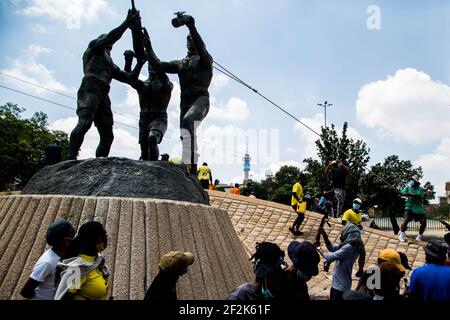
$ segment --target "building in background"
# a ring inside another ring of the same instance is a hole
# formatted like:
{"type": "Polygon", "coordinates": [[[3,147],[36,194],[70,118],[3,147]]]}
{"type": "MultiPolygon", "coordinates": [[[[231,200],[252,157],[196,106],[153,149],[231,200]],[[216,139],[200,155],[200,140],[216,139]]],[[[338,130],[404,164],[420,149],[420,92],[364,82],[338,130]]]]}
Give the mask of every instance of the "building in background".
{"type": "Polygon", "coordinates": [[[246,151],[246,152],[243,158],[243,166],[244,176],[243,185],[246,186],[250,179],[249,175],[251,167],[250,163],[251,159],[250,155],[249,154],[248,142],[247,140],[246,151]]]}

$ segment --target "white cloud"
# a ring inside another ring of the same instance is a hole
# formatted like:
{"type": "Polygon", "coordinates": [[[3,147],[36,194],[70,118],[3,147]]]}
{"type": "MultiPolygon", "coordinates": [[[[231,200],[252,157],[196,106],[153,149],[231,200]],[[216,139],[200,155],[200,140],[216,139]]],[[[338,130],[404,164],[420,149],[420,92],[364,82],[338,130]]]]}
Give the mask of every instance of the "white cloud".
{"type": "Polygon", "coordinates": [[[130,86],[127,86],[127,90],[125,99],[120,105],[128,110],[129,113],[135,114],[139,114],[140,108],[139,102],[139,98],[138,94],[136,90],[130,86]]]}
{"type": "Polygon", "coordinates": [[[245,101],[235,97],[232,97],[228,102],[224,104],[221,102],[216,103],[215,99],[211,99],[211,105],[208,117],[214,120],[230,121],[233,122],[238,121],[242,122],[246,120],[250,113],[246,102],[245,101]]]}
{"type": "Polygon", "coordinates": [[[217,73],[219,74],[214,74],[212,79],[211,84],[209,89],[214,92],[219,91],[223,88],[227,86],[229,82],[230,78],[225,75],[221,73],[217,73]]]}
{"type": "MultiPolygon", "coordinates": [[[[2,69],[1,72],[9,75],[41,86],[55,91],[74,94],[75,88],[70,88],[61,83],[54,78],[54,71],[50,70],[43,64],[38,62],[37,60],[41,54],[48,54],[52,52],[51,49],[32,44],[25,50],[25,54],[23,57],[11,60],[11,67],[8,69],[2,69]]],[[[49,92],[43,89],[25,84],[12,79],[8,78],[8,82],[21,89],[28,91],[32,90],[34,93],[43,94],[48,94],[49,92]]]]}
{"type": "Polygon", "coordinates": [[[356,106],[357,116],[367,127],[377,128],[381,136],[388,136],[403,140],[416,145],[439,140],[450,132],[450,87],[442,83],[432,80],[428,74],[411,68],[398,70],[393,76],[388,76],[386,80],[377,81],[363,86],[359,91],[356,106]]]}
{"type": "MultiPolygon", "coordinates": [[[[113,128],[114,135],[114,139],[109,156],[124,157],[132,159],[138,159],[140,156],[140,148],[138,143],[137,132],[134,135],[121,128],[113,128]]],[[[85,136],[84,141],[81,147],[79,155],[79,159],[95,158],[95,151],[99,142],[99,136],[95,126],[93,124],[92,126],[85,136]]],[[[76,125],[78,120],[77,116],[68,118],[60,119],[50,124],[50,129],[63,131],[70,135],[71,132],[76,125]]]]}
{"type": "Polygon", "coordinates": [[[413,163],[417,166],[421,166],[423,170],[424,175],[423,182],[429,181],[435,186],[436,196],[435,202],[438,196],[445,195],[445,182],[450,180],[450,136],[442,139],[440,143],[433,154],[425,154],[421,156],[413,163]]]}
{"type": "Polygon", "coordinates": [[[92,23],[98,21],[101,15],[107,14],[110,15],[116,15],[106,0],[63,0],[65,1],[57,0],[30,0],[30,4],[24,8],[17,11],[20,14],[28,16],[37,17],[44,16],[55,20],[64,21],[69,29],[79,29],[82,22],[92,23]]]}
{"type": "Polygon", "coordinates": [[[42,47],[38,45],[34,44],[32,44],[25,50],[27,54],[33,57],[34,58],[38,58],[40,54],[48,54],[52,52],[53,51],[49,48],[42,47]]]}

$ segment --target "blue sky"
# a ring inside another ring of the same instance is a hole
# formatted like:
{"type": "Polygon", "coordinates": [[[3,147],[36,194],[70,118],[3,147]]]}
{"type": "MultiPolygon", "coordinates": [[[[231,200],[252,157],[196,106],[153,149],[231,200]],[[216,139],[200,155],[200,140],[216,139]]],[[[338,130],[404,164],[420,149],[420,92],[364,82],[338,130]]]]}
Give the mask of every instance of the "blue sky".
{"type": "MultiPolygon", "coordinates": [[[[323,110],[315,105],[327,100],[335,105],[327,111],[327,123],[341,127],[344,121],[348,121],[352,136],[363,138],[371,149],[371,163],[379,162],[392,153],[423,167],[426,179],[434,182],[439,194],[443,193],[444,181],[450,181],[450,18],[450,3],[446,1],[377,1],[347,0],[343,1],[249,0],[210,1],[202,0],[180,1],[135,1],[144,24],[148,29],[157,55],[163,60],[179,59],[185,56],[186,28],[174,29],[170,23],[174,11],[186,11],[195,17],[197,27],[215,59],[265,95],[284,106],[287,110],[318,131],[323,123],[323,110]],[[366,22],[372,15],[366,11],[372,4],[380,9],[380,29],[369,30],[366,22]]],[[[81,57],[90,40],[120,24],[126,16],[130,1],[46,0],[9,0],[0,2],[0,71],[75,96],[82,77],[81,57]]],[[[244,154],[246,135],[253,160],[252,177],[259,180],[267,170],[275,171],[283,163],[301,165],[303,158],[315,155],[314,144],[315,136],[247,89],[215,71],[211,94],[211,111],[200,127],[201,160],[209,163],[216,178],[228,183],[242,180],[241,158],[244,154]]],[[[47,112],[52,127],[70,132],[76,122],[75,112],[46,103],[0,88],[0,103],[15,102],[29,110],[27,116],[37,111],[47,112]]],[[[117,124],[111,155],[138,158],[137,130],[117,124]]],[[[134,91],[123,84],[112,83],[111,96],[113,110],[137,118],[139,109],[134,91]]],[[[169,109],[170,127],[160,151],[179,156],[179,144],[177,131],[179,94],[178,78],[170,76],[176,86],[169,109]]],[[[37,89],[0,75],[0,84],[27,92],[75,108],[77,101],[37,89]]],[[[123,51],[132,47],[131,36],[128,31],[113,48],[113,60],[123,67],[123,51]]],[[[81,157],[92,157],[98,138],[92,127],[81,153],[81,157]]],[[[115,115],[117,121],[136,126],[136,119],[115,115]]]]}

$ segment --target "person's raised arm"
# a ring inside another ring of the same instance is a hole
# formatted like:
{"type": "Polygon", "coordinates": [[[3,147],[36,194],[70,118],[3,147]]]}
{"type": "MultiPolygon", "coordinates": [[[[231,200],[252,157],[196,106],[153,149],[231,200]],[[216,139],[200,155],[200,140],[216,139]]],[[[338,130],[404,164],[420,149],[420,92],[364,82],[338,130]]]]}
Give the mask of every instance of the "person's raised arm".
{"type": "Polygon", "coordinates": [[[130,9],[126,18],[124,22],[116,28],[110,31],[106,36],[102,36],[92,41],[89,45],[90,48],[95,49],[104,48],[108,46],[111,46],[121,38],[123,34],[126,30],[133,22],[135,20],[139,19],[139,12],[132,12],[130,9]]]}
{"type": "Polygon", "coordinates": [[[146,29],[144,27],[143,30],[143,43],[145,50],[147,60],[151,67],[155,72],[157,76],[163,85],[166,84],[166,85],[170,83],[170,81],[165,72],[160,60],[159,60],[154,52],[149,35],[146,29]]]}
{"type": "Polygon", "coordinates": [[[344,161],[340,161],[339,164],[340,168],[341,168],[348,174],[349,172],[349,168],[342,162],[344,161]]]}
{"type": "Polygon", "coordinates": [[[136,88],[140,81],[138,78],[143,65],[145,64],[145,61],[138,59],[137,63],[133,71],[129,72],[122,70],[117,66],[115,65],[113,69],[112,76],[115,80],[128,84],[136,88]]]}
{"type": "Polygon", "coordinates": [[[206,46],[197,30],[195,26],[195,21],[193,17],[187,16],[187,20],[186,25],[190,32],[192,39],[194,45],[198,54],[199,54],[200,58],[205,64],[210,65],[213,63],[213,60],[206,48],[206,46]]]}

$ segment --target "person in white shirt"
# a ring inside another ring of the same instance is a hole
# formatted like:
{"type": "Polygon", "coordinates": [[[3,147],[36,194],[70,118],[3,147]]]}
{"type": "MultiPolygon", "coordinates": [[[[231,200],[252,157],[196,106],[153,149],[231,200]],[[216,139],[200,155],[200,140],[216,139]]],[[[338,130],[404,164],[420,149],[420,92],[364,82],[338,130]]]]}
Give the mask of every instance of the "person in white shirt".
{"type": "Polygon", "coordinates": [[[75,229],[67,220],[62,220],[54,223],[48,228],[46,236],[46,241],[50,248],[44,252],[35,265],[29,279],[25,284],[20,293],[25,299],[42,300],[53,300],[56,291],[55,280],[55,271],[58,263],[75,235],[75,229]]]}

